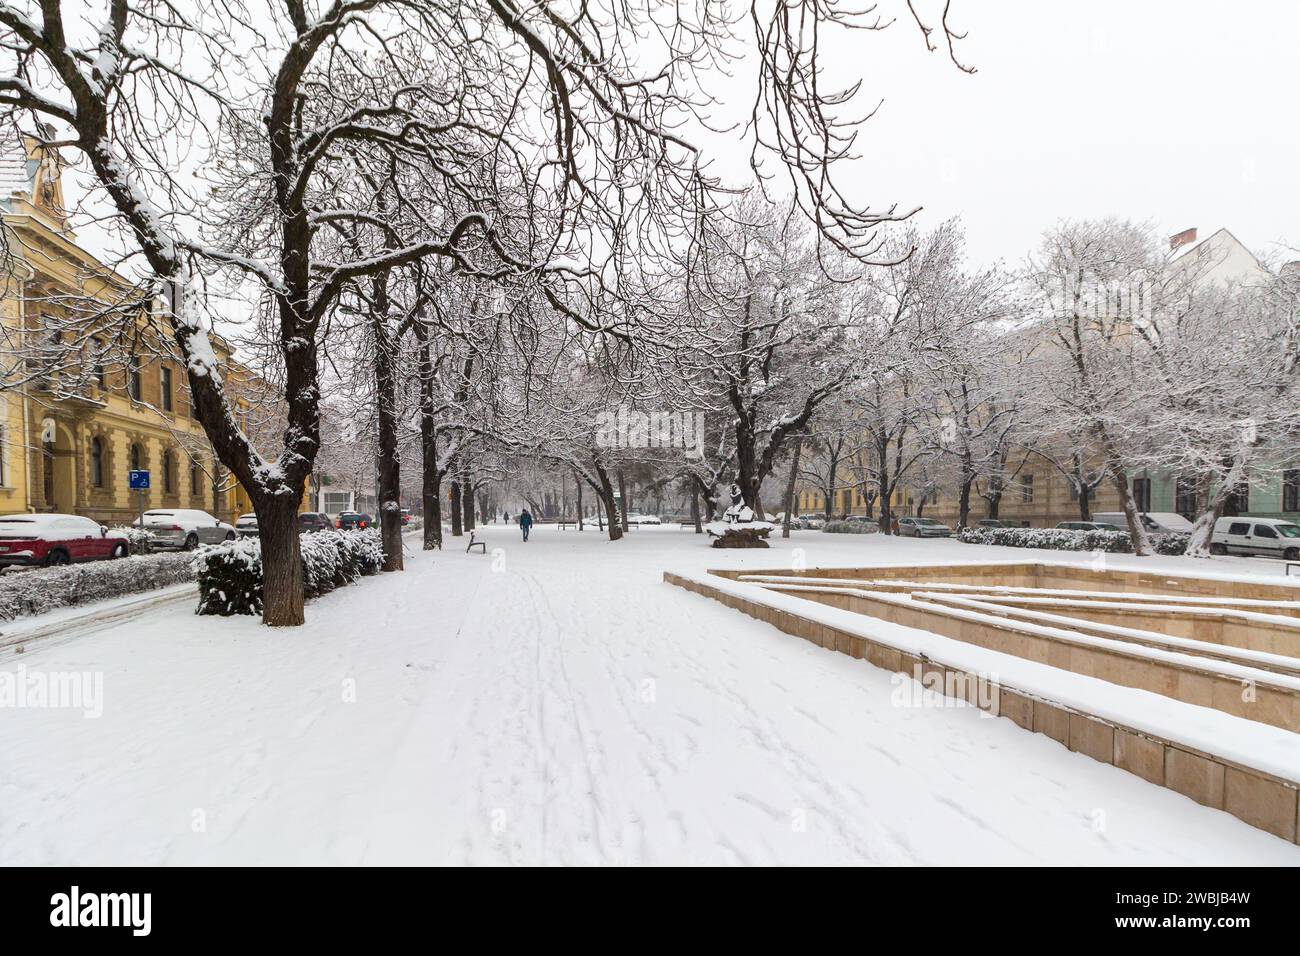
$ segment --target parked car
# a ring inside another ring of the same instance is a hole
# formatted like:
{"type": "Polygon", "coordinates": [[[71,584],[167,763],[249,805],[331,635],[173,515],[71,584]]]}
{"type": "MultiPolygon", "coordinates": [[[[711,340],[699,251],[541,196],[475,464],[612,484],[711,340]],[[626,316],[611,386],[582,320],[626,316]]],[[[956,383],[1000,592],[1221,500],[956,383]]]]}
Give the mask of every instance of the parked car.
{"type": "Polygon", "coordinates": [[[411,513],[409,508],[400,508],[401,519],[401,523],[404,527],[411,521],[411,513]]]}
{"type": "Polygon", "coordinates": [[[636,525],[659,525],[662,523],[660,518],[656,515],[650,515],[635,513],[629,513],[627,517],[627,522],[629,526],[636,525]]]}
{"type": "Polygon", "coordinates": [[[933,518],[907,516],[898,519],[900,536],[931,537],[951,537],[952,531],[949,526],[933,518]]]}
{"type": "Polygon", "coordinates": [[[341,512],[334,526],[341,530],[363,529],[374,525],[374,519],[369,513],[341,512]]]}
{"type": "Polygon", "coordinates": [[[237,536],[242,537],[256,537],[258,534],[258,520],[256,514],[246,514],[240,516],[236,521],[234,526],[237,536]]]}
{"type": "MultiPolygon", "coordinates": [[[[144,512],[142,526],[154,536],[154,547],[161,549],[194,550],[201,544],[211,544],[237,538],[236,529],[231,525],[221,521],[205,511],[194,509],[157,509],[144,512]]],[[[138,517],[132,526],[141,527],[141,521],[138,517]]]]}
{"type": "Polygon", "coordinates": [[[334,524],[326,514],[317,512],[303,512],[299,514],[299,532],[314,532],[333,528],[334,524]]]}
{"type": "Polygon", "coordinates": [[[124,558],[131,552],[126,537],[111,533],[92,519],[69,514],[22,514],[0,517],[0,567],[17,566],[55,566],[104,559],[124,558]]]}
{"type": "MultiPolygon", "coordinates": [[[[1193,528],[1192,523],[1180,514],[1174,513],[1148,512],[1140,515],[1144,525],[1148,531],[1159,533],[1190,533],[1193,528]]],[[[1094,513],[1093,518],[1097,522],[1113,526],[1127,531],[1127,523],[1124,513],[1118,513],[1094,513]]]]}
{"type": "Polygon", "coordinates": [[[987,518],[977,520],[974,526],[978,528],[983,528],[990,529],[1019,527],[1009,522],[998,519],[987,518]]]}
{"type": "Polygon", "coordinates": [[[1089,531],[1110,531],[1121,530],[1114,525],[1096,521],[1085,521],[1078,520],[1074,521],[1067,521],[1061,522],[1056,525],[1056,529],[1066,530],[1089,531]]]}
{"type": "Polygon", "coordinates": [[[1215,554],[1259,555],[1284,558],[1290,561],[1300,560],[1300,525],[1281,519],[1238,517],[1225,517],[1217,520],[1211,537],[1211,551],[1215,554]]]}
{"type": "Polygon", "coordinates": [[[825,516],[821,514],[805,514],[798,517],[804,522],[809,529],[822,529],[825,525],[825,516]]]}

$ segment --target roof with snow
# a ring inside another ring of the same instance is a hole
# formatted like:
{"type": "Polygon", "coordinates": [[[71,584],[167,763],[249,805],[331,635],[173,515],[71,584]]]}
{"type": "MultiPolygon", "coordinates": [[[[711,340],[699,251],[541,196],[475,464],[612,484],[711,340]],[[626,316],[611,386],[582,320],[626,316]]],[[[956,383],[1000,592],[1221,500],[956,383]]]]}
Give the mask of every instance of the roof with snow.
{"type": "Polygon", "coordinates": [[[1267,277],[1268,272],[1255,255],[1227,228],[1220,228],[1207,237],[1178,249],[1171,259],[1173,265],[1196,270],[1199,278],[1224,281],[1267,277]]]}

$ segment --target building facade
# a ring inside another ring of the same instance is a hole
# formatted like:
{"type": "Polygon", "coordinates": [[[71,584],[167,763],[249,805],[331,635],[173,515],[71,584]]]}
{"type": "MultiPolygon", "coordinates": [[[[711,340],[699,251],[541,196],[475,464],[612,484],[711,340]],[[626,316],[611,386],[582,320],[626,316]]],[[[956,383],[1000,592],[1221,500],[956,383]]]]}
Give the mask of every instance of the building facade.
{"type": "MultiPolygon", "coordinates": [[[[131,283],[79,246],[67,222],[58,157],[12,130],[0,146],[0,201],[4,241],[0,283],[4,378],[0,385],[0,513],[53,512],[80,514],[110,525],[130,522],[141,508],[200,508],[228,521],[250,509],[247,493],[219,466],[199,422],[192,415],[184,368],[131,283]],[[128,488],[128,472],[134,469],[150,471],[151,489],[141,493],[128,488]]],[[[228,366],[227,383],[255,383],[256,375],[232,361],[230,346],[213,336],[218,358],[228,366]]],[[[237,408],[252,402],[235,398],[237,408]]]]}

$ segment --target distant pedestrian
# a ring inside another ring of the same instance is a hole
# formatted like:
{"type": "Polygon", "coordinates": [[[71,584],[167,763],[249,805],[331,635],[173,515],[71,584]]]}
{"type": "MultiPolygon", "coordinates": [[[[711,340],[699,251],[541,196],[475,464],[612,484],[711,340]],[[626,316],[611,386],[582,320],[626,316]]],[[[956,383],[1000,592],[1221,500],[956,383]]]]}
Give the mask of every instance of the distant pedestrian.
{"type": "Polygon", "coordinates": [[[529,535],[533,522],[533,518],[528,510],[524,508],[519,517],[519,523],[522,533],[524,542],[528,541],[529,535]]]}
{"type": "Polygon", "coordinates": [[[508,523],[510,519],[509,518],[509,514],[506,510],[503,514],[503,522],[508,523]]]}
{"type": "Polygon", "coordinates": [[[891,521],[891,534],[895,536],[900,536],[900,526],[898,516],[894,516],[891,521]]]}

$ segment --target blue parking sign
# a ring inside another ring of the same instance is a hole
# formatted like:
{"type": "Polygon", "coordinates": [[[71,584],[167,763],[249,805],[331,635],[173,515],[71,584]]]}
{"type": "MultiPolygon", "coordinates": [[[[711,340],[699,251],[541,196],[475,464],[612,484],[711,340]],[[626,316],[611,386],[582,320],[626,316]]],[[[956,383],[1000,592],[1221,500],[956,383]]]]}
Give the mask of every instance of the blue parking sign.
{"type": "Polygon", "coordinates": [[[129,470],[129,489],[134,490],[142,490],[150,488],[150,472],[146,470],[129,470]]]}

